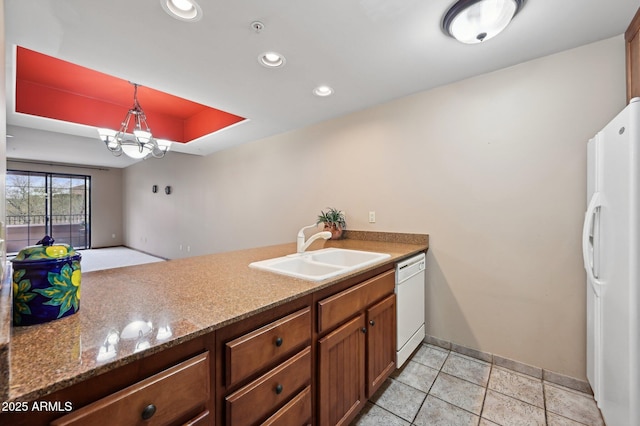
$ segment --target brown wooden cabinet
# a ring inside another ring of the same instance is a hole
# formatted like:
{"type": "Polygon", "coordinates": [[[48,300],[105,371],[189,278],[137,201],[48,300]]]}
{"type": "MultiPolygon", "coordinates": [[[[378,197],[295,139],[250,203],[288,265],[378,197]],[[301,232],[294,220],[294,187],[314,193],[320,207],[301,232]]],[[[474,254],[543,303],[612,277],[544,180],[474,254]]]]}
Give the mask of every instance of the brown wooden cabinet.
{"type": "Polygon", "coordinates": [[[217,399],[217,425],[256,425],[264,423],[276,425],[303,425],[312,422],[312,378],[313,366],[311,297],[305,297],[248,318],[217,331],[216,336],[216,346],[220,355],[216,368],[218,372],[217,399]]]}
{"type": "Polygon", "coordinates": [[[636,13],[625,33],[626,55],[626,67],[627,89],[627,103],[634,97],[640,97],[640,33],[640,9],[636,13]]]}
{"type": "Polygon", "coordinates": [[[395,324],[395,272],[390,270],[318,302],[318,329],[321,334],[337,324],[342,324],[318,340],[318,424],[323,425],[346,425],[353,419],[366,403],[367,398],[373,394],[395,368],[395,345],[396,337],[395,324]]]}
{"type": "Polygon", "coordinates": [[[284,317],[272,322],[256,330],[241,336],[225,344],[226,374],[226,386],[233,386],[257,371],[263,369],[272,363],[274,359],[290,352],[294,349],[310,342],[311,336],[311,309],[307,307],[284,317]]]}
{"type": "Polygon", "coordinates": [[[365,387],[365,322],[364,315],[360,314],[323,338],[318,341],[318,397],[318,420],[320,425],[346,425],[362,408],[366,402],[365,387]]]}
{"type": "Polygon", "coordinates": [[[312,393],[311,386],[308,386],[281,409],[263,423],[263,426],[283,426],[300,425],[300,419],[307,418],[310,424],[309,413],[312,413],[312,393]]]}
{"type": "Polygon", "coordinates": [[[394,293],[392,295],[368,309],[366,312],[368,330],[367,335],[367,398],[371,398],[384,381],[396,368],[396,297],[394,293]]]}
{"type": "MultiPolygon", "coordinates": [[[[287,402],[303,390],[309,387],[311,375],[311,347],[307,347],[300,352],[259,378],[253,381],[226,397],[227,425],[249,425],[256,424],[273,413],[275,407],[283,406],[287,402]]],[[[303,417],[297,419],[300,424],[311,417],[311,410],[299,414],[303,417]]]]}
{"type": "Polygon", "coordinates": [[[170,425],[213,425],[215,407],[213,403],[214,373],[212,367],[215,358],[213,349],[214,333],[210,333],[132,362],[37,399],[40,402],[64,401],[74,408],[67,414],[56,411],[31,411],[0,414],[0,425],[24,426],[51,425],[157,424],[170,425]],[[143,411],[146,416],[152,415],[149,420],[142,420],[143,411]]]}
{"type": "Polygon", "coordinates": [[[99,400],[51,422],[52,426],[100,425],[109,424],[156,424],[160,425],[181,424],[205,424],[211,421],[206,405],[210,399],[209,368],[209,352],[206,352],[99,400]]]}
{"type": "Polygon", "coordinates": [[[285,426],[348,424],[395,368],[396,317],[395,272],[386,265],[237,321],[227,326],[117,368],[42,398],[53,401],[69,401],[75,409],[69,413],[47,413],[1,416],[0,424],[30,425],[152,424],[223,425],[240,426],[261,424],[285,426]]]}

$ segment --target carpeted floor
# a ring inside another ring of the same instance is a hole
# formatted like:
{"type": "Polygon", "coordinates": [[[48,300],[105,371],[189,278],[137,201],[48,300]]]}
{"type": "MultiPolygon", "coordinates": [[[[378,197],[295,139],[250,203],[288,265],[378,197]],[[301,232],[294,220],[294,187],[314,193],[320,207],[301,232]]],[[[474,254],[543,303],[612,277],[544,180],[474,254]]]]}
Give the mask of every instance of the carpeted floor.
{"type": "Polygon", "coordinates": [[[116,247],[102,248],[86,250],[77,250],[82,254],[81,264],[81,268],[83,272],[115,268],[140,264],[164,261],[164,259],[146,254],[123,246],[116,247]]]}

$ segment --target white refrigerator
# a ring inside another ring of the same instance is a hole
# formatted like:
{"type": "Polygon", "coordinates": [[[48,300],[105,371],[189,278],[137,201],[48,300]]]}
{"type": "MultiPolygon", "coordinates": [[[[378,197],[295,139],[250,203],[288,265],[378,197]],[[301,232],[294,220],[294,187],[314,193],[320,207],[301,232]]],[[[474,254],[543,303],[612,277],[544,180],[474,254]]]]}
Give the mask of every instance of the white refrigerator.
{"type": "Polygon", "coordinates": [[[583,230],[582,243],[584,263],[587,275],[587,376],[593,390],[595,398],[608,426],[625,426],[640,425],[640,97],[635,99],[587,144],[588,175],[587,180],[587,208],[583,230]]]}

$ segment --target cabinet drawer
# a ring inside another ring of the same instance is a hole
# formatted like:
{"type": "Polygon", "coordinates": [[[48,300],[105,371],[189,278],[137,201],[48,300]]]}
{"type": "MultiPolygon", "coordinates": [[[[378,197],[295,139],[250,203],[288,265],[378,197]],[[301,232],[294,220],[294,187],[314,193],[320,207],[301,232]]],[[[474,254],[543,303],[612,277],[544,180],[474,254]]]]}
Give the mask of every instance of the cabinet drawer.
{"type": "Polygon", "coordinates": [[[311,424],[312,408],[311,391],[311,387],[308,386],[288,403],[262,424],[262,426],[282,426],[311,424]]]}
{"type": "Polygon", "coordinates": [[[226,370],[225,379],[228,388],[260,370],[267,367],[285,356],[310,343],[311,335],[311,317],[310,308],[307,307],[229,342],[225,346],[226,370]]]}
{"type": "Polygon", "coordinates": [[[395,270],[390,270],[364,282],[318,302],[318,332],[322,333],[335,327],[348,319],[358,312],[385,296],[394,292],[395,284],[395,270]]]}
{"type": "Polygon", "coordinates": [[[205,426],[209,425],[213,423],[213,419],[209,411],[205,409],[205,411],[199,414],[193,418],[183,424],[183,426],[205,426]]]}
{"type": "Polygon", "coordinates": [[[209,361],[209,352],[199,355],[115,393],[99,400],[51,422],[53,426],[72,425],[136,424],[143,422],[142,412],[152,413],[151,417],[144,421],[144,425],[161,424],[168,424],[172,422],[185,421],[204,411],[206,403],[210,396],[209,361]]]}
{"type": "Polygon", "coordinates": [[[232,394],[226,397],[226,425],[249,425],[254,424],[267,416],[277,408],[281,406],[301,389],[310,384],[311,376],[311,351],[309,346],[305,349],[280,365],[232,394]]]}

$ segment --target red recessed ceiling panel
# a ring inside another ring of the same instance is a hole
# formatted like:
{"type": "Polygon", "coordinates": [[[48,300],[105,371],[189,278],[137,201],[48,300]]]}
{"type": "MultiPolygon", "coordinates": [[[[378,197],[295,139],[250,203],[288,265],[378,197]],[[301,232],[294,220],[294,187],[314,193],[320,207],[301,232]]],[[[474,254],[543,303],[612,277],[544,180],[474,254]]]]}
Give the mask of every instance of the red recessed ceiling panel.
{"type": "MultiPolygon", "coordinates": [[[[16,112],[92,126],[118,129],[128,110],[132,107],[134,87],[127,81],[23,48],[17,47],[16,85],[16,112]]],[[[238,116],[143,86],[138,86],[138,100],[146,115],[148,125],[156,138],[171,140],[177,142],[186,143],[244,120],[238,116]]]]}

